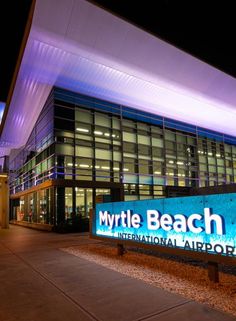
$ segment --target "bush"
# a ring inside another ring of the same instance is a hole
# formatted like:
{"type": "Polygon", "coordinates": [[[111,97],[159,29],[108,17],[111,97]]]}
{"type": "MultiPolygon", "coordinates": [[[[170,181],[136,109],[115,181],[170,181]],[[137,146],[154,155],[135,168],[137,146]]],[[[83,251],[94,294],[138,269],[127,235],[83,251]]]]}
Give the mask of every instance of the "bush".
{"type": "Polygon", "coordinates": [[[64,222],[59,223],[56,227],[55,225],[54,231],[58,233],[63,233],[82,232],[88,232],[89,230],[89,218],[84,218],[77,216],[76,216],[72,219],[68,219],[64,222]]]}

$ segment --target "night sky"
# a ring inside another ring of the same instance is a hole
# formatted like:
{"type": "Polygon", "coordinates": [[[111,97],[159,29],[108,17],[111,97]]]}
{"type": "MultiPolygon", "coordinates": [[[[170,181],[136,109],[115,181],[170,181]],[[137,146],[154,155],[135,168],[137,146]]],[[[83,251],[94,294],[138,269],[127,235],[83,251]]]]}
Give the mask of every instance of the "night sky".
{"type": "MultiPolygon", "coordinates": [[[[159,0],[154,1],[112,0],[97,0],[92,2],[98,4],[149,32],[219,69],[220,69],[236,78],[236,56],[235,41],[236,21],[234,14],[233,1],[219,1],[207,0],[203,1],[159,0]]],[[[0,21],[0,35],[2,40],[0,66],[0,101],[6,101],[7,95],[14,70],[25,26],[28,13],[32,0],[11,0],[2,2],[0,8],[2,15],[5,19],[0,21]],[[13,30],[9,29],[13,26],[13,30]]]]}

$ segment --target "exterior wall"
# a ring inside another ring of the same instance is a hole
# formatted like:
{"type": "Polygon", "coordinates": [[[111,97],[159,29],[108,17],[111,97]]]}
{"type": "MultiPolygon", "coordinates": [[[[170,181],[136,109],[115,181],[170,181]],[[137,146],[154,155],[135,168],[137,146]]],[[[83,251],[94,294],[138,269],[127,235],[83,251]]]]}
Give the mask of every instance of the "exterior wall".
{"type": "Polygon", "coordinates": [[[236,182],[236,138],[214,132],[133,109],[55,88],[50,95],[29,139],[25,147],[10,162],[11,174],[11,194],[16,203],[12,211],[12,218],[19,219],[30,222],[58,225],[73,221],[77,218],[84,218],[89,217],[89,211],[101,195],[110,200],[122,199],[124,194],[125,200],[147,199],[164,197],[170,194],[171,188],[187,189],[201,187],[222,185],[236,182]]]}

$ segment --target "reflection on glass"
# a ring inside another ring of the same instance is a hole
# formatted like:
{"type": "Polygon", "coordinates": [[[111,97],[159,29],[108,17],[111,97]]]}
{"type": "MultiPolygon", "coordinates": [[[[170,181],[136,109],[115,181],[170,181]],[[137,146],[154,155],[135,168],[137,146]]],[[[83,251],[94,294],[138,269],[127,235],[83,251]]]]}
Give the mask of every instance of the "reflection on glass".
{"type": "Polygon", "coordinates": [[[65,219],[68,220],[66,219],[71,219],[73,216],[73,201],[72,192],[72,188],[68,187],[66,187],[65,190],[65,219]]]}
{"type": "Polygon", "coordinates": [[[77,216],[82,218],[89,217],[90,215],[90,211],[93,207],[92,201],[93,199],[92,194],[93,196],[93,191],[92,189],[80,188],[76,187],[75,189],[76,195],[76,214],[77,216]]]}

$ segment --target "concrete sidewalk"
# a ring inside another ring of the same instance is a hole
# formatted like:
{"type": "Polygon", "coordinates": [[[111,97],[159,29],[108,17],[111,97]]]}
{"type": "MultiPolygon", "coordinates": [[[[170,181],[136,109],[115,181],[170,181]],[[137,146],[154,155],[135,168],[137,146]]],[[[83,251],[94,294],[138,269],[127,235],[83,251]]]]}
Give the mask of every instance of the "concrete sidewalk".
{"type": "Polygon", "coordinates": [[[152,321],[156,320],[163,321],[190,321],[232,321],[236,318],[214,310],[202,305],[162,290],[135,279],[131,278],[88,261],[61,251],[60,248],[69,246],[95,242],[88,239],[88,235],[76,234],[64,235],[37,231],[21,227],[11,226],[9,230],[0,230],[0,321],[7,321],[80,321],[89,320],[112,321],[152,321]]]}

